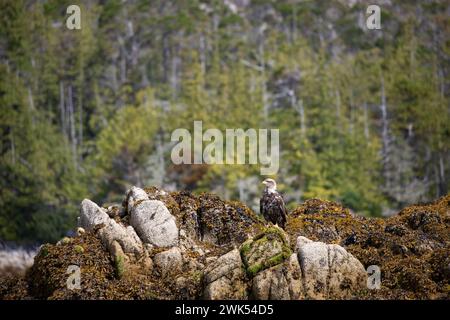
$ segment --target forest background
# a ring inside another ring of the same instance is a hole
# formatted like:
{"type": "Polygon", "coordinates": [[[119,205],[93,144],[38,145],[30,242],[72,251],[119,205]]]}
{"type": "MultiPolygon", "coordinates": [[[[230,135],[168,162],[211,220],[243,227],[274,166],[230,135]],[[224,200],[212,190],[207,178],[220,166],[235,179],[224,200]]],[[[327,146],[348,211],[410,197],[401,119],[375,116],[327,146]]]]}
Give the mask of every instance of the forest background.
{"type": "Polygon", "coordinates": [[[174,165],[171,161],[171,132],[178,128],[192,129],[194,120],[202,120],[204,129],[211,128],[275,128],[280,130],[280,170],[275,177],[290,209],[306,199],[316,197],[340,202],[355,212],[368,216],[389,215],[405,205],[432,200],[448,192],[450,163],[449,67],[450,3],[444,0],[388,1],[331,0],[303,1],[238,0],[188,1],[152,0],[70,1],[0,0],[0,240],[30,243],[56,240],[74,226],[79,204],[84,197],[100,203],[120,202],[129,186],[155,185],[170,190],[209,191],[226,198],[242,201],[257,211],[262,179],[258,165],[174,165]],[[75,3],[81,7],[81,30],[70,30],[66,27],[67,7],[75,3]],[[381,30],[368,30],[366,9],[371,3],[381,7],[381,30]]]}

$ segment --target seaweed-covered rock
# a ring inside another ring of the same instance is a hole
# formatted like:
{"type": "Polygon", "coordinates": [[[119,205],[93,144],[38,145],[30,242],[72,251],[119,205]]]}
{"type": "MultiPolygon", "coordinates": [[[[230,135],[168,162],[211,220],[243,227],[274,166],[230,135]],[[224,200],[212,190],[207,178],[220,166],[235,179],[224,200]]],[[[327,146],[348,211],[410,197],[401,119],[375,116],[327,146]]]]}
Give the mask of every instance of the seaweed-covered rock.
{"type": "Polygon", "coordinates": [[[260,272],[252,279],[252,285],[251,294],[253,299],[264,300],[298,300],[304,298],[302,276],[300,266],[296,254],[294,253],[283,263],[260,272]]]}
{"type": "Polygon", "coordinates": [[[56,245],[47,244],[42,247],[25,277],[0,279],[0,299],[271,299],[449,299],[450,258],[450,195],[429,204],[408,207],[395,216],[385,219],[366,218],[351,214],[349,210],[334,202],[311,199],[297,207],[288,217],[286,231],[275,226],[267,228],[254,212],[240,202],[225,201],[212,194],[194,195],[188,192],[167,192],[154,187],[142,189],[134,187],[128,191],[122,207],[107,205],[105,209],[88,200],[82,202],[77,237],[61,239],[56,245]],[[376,290],[367,289],[365,268],[376,264],[381,270],[381,288],[376,290]],[[69,266],[79,266],[81,273],[81,289],[69,289],[67,283],[69,266]]]}
{"type": "Polygon", "coordinates": [[[170,193],[156,187],[152,186],[153,187],[148,187],[144,188],[144,190],[150,200],[158,200],[164,203],[164,204],[168,209],[171,214],[178,219],[180,216],[180,208],[178,204],[175,200],[170,193]]]}
{"type": "Polygon", "coordinates": [[[300,237],[297,241],[297,254],[301,265],[305,294],[307,298],[316,299],[339,299],[352,297],[356,292],[366,288],[367,274],[362,264],[342,247],[335,244],[327,244],[320,242],[314,242],[304,237],[300,237]]]}
{"type": "Polygon", "coordinates": [[[180,249],[176,247],[174,247],[166,251],[161,252],[157,254],[153,257],[154,264],[158,268],[161,275],[163,277],[170,275],[177,274],[181,272],[183,261],[180,249]]]}
{"type": "Polygon", "coordinates": [[[283,265],[277,265],[265,270],[256,275],[253,279],[252,284],[252,292],[253,298],[260,300],[288,300],[290,299],[288,287],[288,283],[283,273],[283,265]]]}
{"type": "Polygon", "coordinates": [[[381,271],[381,288],[377,290],[367,290],[361,293],[357,298],[368,299],[380,298],[387,299],[436,299],[449,297],[450,278],[437,280],[436,275],[441,274],[443,269],[441,261],[445,261],[444,256],[450,256],[450,194],[429,204],[411,206],[404,209],[396,215],[385,219],[377,218],[367,218],[353,215],[345,208],[334,202],[312,199],[299,206],[290,214],[286,228],[291,240],[296,239],[299,235],[315,241],[320,241],[330,244],[339,244],[355,257],[367,268],[372,265],[377,265],[381,271]],[[443,257],[439,260],[435,257],[443,257]]]}
{"type": "Polygon", "coordinates": [[[195,247],[197,242],[206,243],[213,245],[224,245],[229,247],[233,245],[239,245],[249,237],[254,235],[263,227],[263,223],[253,211],[243,204],[238,202],[224,201],[214,194],[204,193],[198,196],[186,191],[169,193],[155,187],[144,188],[149,199],[162,201],[169,211],[175,218],[177,226],[179,230],[179,243],[180,247],[190,248],[195,247]]]}
{"type": "Polygon", "coordinates": [[[199,203],[198,216],[201,240],[208,243],[220,245],[225,244],[234,244],[239,245],[250,236],[256,234],[263,226],[261,220],[246,206],[240,203],[223,201],[217,195],[205,193],[199,197],[199,203]]]}
{"type": "Polygon", "coordinates": [[[190,240],[194,242],[200,240],[201,236],[200,231],[198,210],[200,205],[198,198],[189,192],[184,191],[182,192],[175,192],[171,194],[171,198],[175,201],[178,206],[178,217],[180,228],[183,232],[182,236],[180,232],[180,241],[186,240],[184,241],[188,242],[190,240]]]}
{"type": "Polygon", "coordinates": [[[266,229],[254,238],[247,241],[241,246],[241,252],[248,276],[252,277],[261,271],[281,263],[291,255],[291,251],[287,237],[287,235],[278,227],[274,226],[266,229]]]}
{"type": "Polygon", "coordinates": [[[203,298],[210,300],[246,299],[246,286],[244,280],[245,275],[243,271],[241,258],[240,255],[239,250],[235,249],[218,258],[213,260],[213,262],[206,267],[204,279],[204,289],[203,298]]]}
{"type": "Polygon", "coordinates": [[[146,269],[148,260],[130,260],[128,265],[118,266],[118,262],[105,248],[98,233],[88,232],[74,238],[69,242],[58,245],[47,244],[42,246],[36,257],[33,265],[25,276],[28,295],[21,298],[56,299],[149,299],[153,284],[146,269]],[[79,267],[80,282],[78,287],[69,286],[71,271],[79,267]],[[118,267],[130,269],[118,270],[118,267]]]}
{"type": "Polygon", "coordinates": [[[85,299],[102,297],[108,286],[110,281],[114,278],[114,270],[110,259],[110,255],[104,249],[99,239],[91,233],[87,233],[82,236],[75,238],[69,243],[57,246],[48,244],[41,247],[40,251],[35,258],[34,264],[28,273],[26,277],[31,295],[40,299],[85,299]],[[80,289],[71,290],[67,285],[69,277],[69,266],[75,266],[79,267],[80,273],[80,289]],[[82,253],[77,247],[84,248],[82,253]]]}

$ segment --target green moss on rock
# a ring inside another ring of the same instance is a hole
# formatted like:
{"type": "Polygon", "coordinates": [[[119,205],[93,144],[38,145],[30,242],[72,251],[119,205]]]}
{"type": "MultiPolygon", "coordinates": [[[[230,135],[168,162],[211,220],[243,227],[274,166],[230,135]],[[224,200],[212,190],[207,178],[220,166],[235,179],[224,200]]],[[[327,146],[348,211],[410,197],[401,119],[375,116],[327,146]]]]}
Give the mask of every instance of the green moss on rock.
{"type": "Polygon", "coordinates": [[[116,274],[119,279],[122,278],[125,272],[125,264],[124,257],[120,255],[117,255],[115,258],[115,270],[116,274]]]}
{"type": "Polygon", "coordinates": [[[255,276],[258,272],[282,263],[292,254],[286,234],[279,227],[270,227],[265,229],[252,239],[247,241],[241,246],[240,251],[248,276],[251,277],[255,276]]]}

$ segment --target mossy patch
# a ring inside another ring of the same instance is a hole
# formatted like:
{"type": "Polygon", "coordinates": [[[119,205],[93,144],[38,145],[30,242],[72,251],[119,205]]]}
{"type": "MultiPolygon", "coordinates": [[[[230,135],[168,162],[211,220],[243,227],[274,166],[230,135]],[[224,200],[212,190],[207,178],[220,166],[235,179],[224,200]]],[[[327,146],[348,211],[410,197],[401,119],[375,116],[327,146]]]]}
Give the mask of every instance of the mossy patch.
{"type": "Polygon", "coordinates": [[[124,257],[121,255],[117,255],[115,258],[115,263],[114,261],[116,275],[119,279],[122,278],[125,272],[125,264],[124,257]]]}
{"type": "Polygon", "coordinates": [[[75,245],[74,248],[75,252],[79,254],[81,254],[85,252],[85,248],[84,250],[83,246],[79,245],[75,245]]]}
{"type": "Polygon", "coordinates": [[[243,243],[240,249],[241,256],[245,266],[247,275],[250,277],[254,277],[259,272],[266,269],[284,262],[292,253],[286,234],[279,228],[274,227],[266,228],[252,239],[243,243]]]}

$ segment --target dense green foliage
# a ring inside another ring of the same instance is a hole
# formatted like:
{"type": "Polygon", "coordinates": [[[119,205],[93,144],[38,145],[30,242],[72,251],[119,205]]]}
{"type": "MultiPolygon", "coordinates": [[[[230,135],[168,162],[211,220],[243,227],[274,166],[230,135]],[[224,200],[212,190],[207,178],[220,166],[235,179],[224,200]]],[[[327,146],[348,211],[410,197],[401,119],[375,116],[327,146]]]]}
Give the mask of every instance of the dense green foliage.
{"type": "Polygon", "coordinates": [[[276,128],[280,129],[281,165],[276,179],[290,207],[305,199],[315,197],[339,201],[359,213],[373,215],[414,202],[430,200],[448,192],[450,120],[449,113],[449,79],[450,29],[447,0],[397,1],[382,5],[382,30],[366,30],[364,16],[368,3],[341,0],[325,1],[166,1],[65,1],[5,0],[0,2],[0,173],[0,240],[46,241],[58,238],[74,224],[78,205],[85,196],[100,202],[119,201],[129,185],[157,185],[168,188],[215,192],[225,197],[244,201],[250,206],[257,207],[261,179],[258,165],[172,165],[170,134],[176,128],[193,129],[193,120],[203,120],[203,128],[276,128]],[[81,6],[82,30],[68,30],[65,25],[67,6],[75,3],[81,6]]]}

